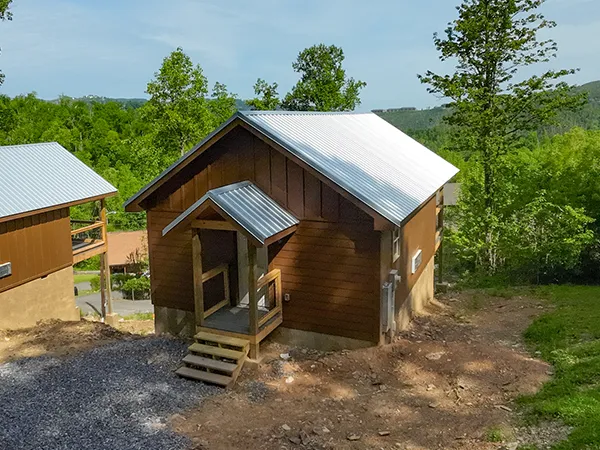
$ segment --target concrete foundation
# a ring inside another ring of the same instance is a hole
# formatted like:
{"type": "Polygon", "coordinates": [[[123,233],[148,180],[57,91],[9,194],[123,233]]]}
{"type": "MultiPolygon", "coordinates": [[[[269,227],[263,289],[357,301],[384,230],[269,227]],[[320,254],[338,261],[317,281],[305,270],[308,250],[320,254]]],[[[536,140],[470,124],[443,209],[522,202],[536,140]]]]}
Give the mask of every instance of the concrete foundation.
{"type": "Polygon", "coordinates": [[[80,321],[79,309],[75,306],[74,292],[73,271],[71,266],[61,270],[0,293],[0,329],[16,329],[32,327],[40,320],[57,319],[67,321],[80,321]]]}
{"type": "Polygon", "coordinates": [[[346,349],[350,350],[375,346],[377,344],[372,342],[337,336],[301,330],[279,327],[268,338],[279,343],[287,345],[311,348],[323,351],[337,351],[346,349]]]}
{"type": "Polygon", "coordinates": [[[154,306],[155,320],[155,331],[157,335],[164,334],[168,334],[179,337],[186,338],[192,338],[195,334],[195,316],[193,312],[160,306],[154,306]]]}
{"type": "Polygon", "coordinates": [[[401,331],[406,330],[410,324],[410,320],[416,315],[420,313],[427,304],[433,300],[434,296],[434,257],[432,257],[415,284],[404,302],[396,312],[396,330],[401,331]]]}

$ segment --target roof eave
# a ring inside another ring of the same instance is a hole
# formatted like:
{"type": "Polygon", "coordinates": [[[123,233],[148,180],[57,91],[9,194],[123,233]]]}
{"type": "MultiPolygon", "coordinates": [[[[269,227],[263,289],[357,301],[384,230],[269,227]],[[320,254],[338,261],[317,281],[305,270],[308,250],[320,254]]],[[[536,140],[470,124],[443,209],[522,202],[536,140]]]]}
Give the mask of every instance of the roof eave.
{"type": "Polygon", "coordinates": [[[207,148],[197,152],[204,147],[218,135],[233,124],[237,120],[243,118],[238,110],[229,119],[203,139],[203,140],[187,152],[168,167],[160,174],[131,197],[123,204],[125,212],[140,212],[145,209],[140,204],[159,188],[174,175],[182,169],[187,161],[196,157],[204,152],[207,148]]]}

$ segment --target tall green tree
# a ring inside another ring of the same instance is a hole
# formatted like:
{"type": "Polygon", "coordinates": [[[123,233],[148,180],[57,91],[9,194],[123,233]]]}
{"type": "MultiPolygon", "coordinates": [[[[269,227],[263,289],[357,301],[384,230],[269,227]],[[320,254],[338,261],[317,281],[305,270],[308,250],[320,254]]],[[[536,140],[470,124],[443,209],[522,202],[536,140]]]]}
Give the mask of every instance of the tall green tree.
{"type": "Polygon", "coordinates": [[[479,261],[492,273],[498,266],[497,247],[501,231],[497,213],[499,205],[498,176],[503,156],[523,143],[520,138],[544,125],[552,122],[561,110],[578,108],[586,101],[582,95],[573,95],[571,87],[560,79],[574,73],[574,69],[551,70],[523,79],[522,69],[540,63],[546,63],[556,56],[557,44],[552,40],[539,40],[538,32],[557,26],[554,22],[547,19],[537,11],[546,0],[465,0],[458,8],[458,18],[449,24],[443,36],[434,35],[434,42],[442,61],[456,61],[455,73],[442,75],[429,71],[419,77],[422,82],[429,85],[428,91],[449,99],[452,112],[443,119],[452,127],[452,147],[478,159],[483,173],[479,183],[470,183],[471,188],[476,190],[470,198],[477,198],[482,209],[473,212],[479,217],[479,231],[484,238],[479,261]]]}
{"type": "Polygon", "coordinates": [[[184,53],[183,48],[178,48],[164,59],[161,67],[153,80],[148,83],[146,92],[150,95],[150,99],[143,107],[143,115],[154,129],[156,146],[163,150],[167,159],[173,159],[172,154],[181,155],[208,134],[235,111],[235,101],[223,84],[217,83],[212,93],[214,98],[210,98],[208,81],[199,65],[194,66],[190,57],[184,53]]]}
{"type": "MultiPolygon", "coordinates": [[[[12,0],[0,0],[0,21],[8,20],[12,20],[12,14],[9,10],[10,5],[12,2],[12,0]]],[[[5,76],[0,70],[0,86],[2,85],[4,81],[5,76]]]]}
{"type": "Polygon", "coordinates": [[[259,78],[254,86],[254,90],[256,97],[245,102],[255,110],[275,110],[279,107],[281,102],[279,98],[278,89],[278,83],[274,82],[271,85],[264,80],[259,78]]]}
{"type": "Polygon", "coordinates": [[[282,101],[282,108],[286,110],[309,111],[351,111],[360,105],[360,91],[366,86],[365,82],[347,76],[343,64],[345,57],[342,49],[334,45],[328,46],[320,44],[306,49],[299,53],[297,59],[292,65],[293,69],[300,74],[300,79],[282,101]]]}

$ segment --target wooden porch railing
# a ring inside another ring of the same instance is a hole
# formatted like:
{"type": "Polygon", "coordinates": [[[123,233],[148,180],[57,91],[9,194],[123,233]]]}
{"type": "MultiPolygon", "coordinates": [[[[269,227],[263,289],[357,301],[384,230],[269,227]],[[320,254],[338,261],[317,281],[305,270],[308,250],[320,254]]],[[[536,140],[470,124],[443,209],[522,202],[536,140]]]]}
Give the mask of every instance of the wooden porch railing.
{"type": "Polygon", "coordinates": [[[262,288],[267,287],[267,296],[268,294],[268,288],[270,284],[274,284],[275,291],[274,295],[275,305],[269,312],[259,319],[258,324],[259,328],[268,322],[274,317],[282,312],[282,297],[281,276],[281,272],[279,269],[275,269],[260,278],[257,282],[257,292],[261,290],[262,288]]]}
{"type": "Polygon", "coordinates": [[[90,258],[93,256],[106,252],[106,230],[105,223],[101,221],[93,221],[71,220],[71,225],[73,229],[71,231],[71,236],[73,248],[73,263],[75,264],[90,258]],[[97,230],[96,234],[89,234],[97,230]],[[84,225],[79,227],[73,227],[78,225],[84,225]]]}
{"type": "Polygon", "coordinates": [[[223,274],[224,292],[224,299],[215,305],[204,312],[204,319],[205,319],[230,303],[229,275],[229,269],[228,264],[222,264],[202,274],[202,284],[208,281],[211,279],[223,274]]]}
{"type": "Polygon", "coordinates": [[[99,221],[77,221],[73,220],[72,219],[71,224],[86,224],[88,225],[82,227],[73,229],[71,232],[71,236],[73,236],[87,232],[88,232],[95,229],[101,229],[104,225],[104,223],[99,221]]]}

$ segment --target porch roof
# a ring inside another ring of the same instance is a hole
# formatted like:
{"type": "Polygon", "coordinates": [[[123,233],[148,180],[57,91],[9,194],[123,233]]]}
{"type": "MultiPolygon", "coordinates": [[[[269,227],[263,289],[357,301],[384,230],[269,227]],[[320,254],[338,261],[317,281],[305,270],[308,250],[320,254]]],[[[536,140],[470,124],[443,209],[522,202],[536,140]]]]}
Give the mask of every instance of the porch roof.
{"type": "Polygon", "coordinates": [[[284,236],[286,230],[292,231],[299,224],[299,220],[283,208],[256,186],[249,181],[245,181],[210,190],[166,227],[162,231],[163,236],[176,229],[182,229],[193,221],[205,210],[211,207],[226,220],[230,222],[250,239],[261,246],[267,244],[275,237],[279,238],[284,236]]]}

